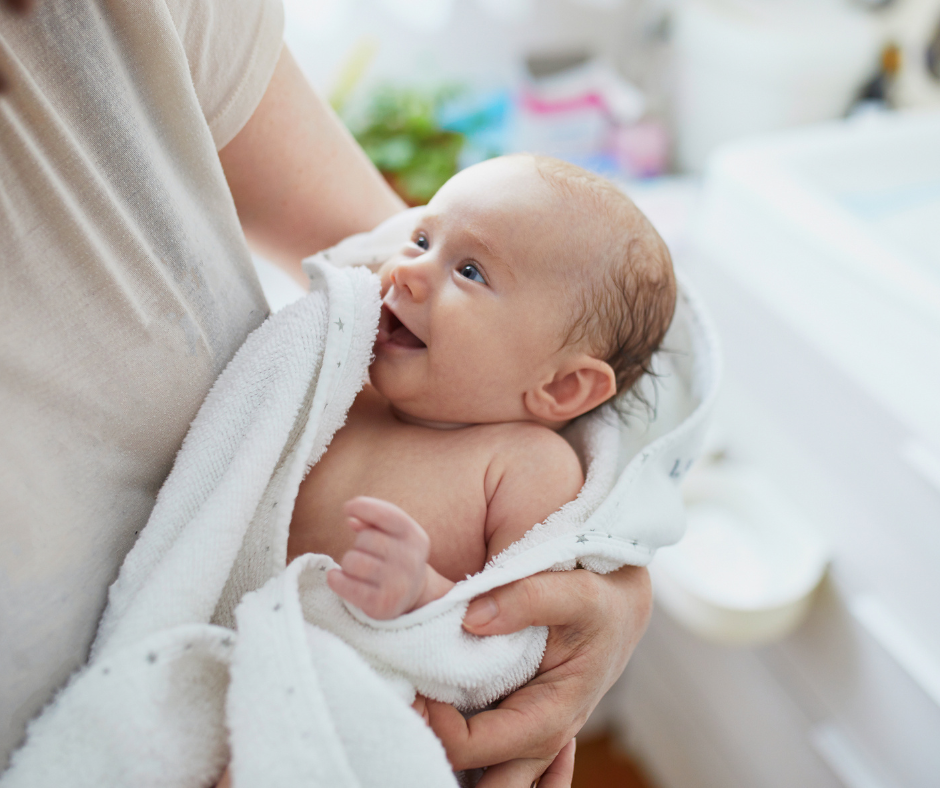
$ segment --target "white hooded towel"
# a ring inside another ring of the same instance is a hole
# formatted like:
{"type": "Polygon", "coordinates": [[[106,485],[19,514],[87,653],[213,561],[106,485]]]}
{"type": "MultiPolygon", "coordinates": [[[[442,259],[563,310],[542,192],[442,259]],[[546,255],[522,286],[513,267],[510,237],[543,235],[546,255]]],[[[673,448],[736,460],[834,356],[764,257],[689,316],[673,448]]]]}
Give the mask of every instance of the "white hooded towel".
{"type": "Polygon", "coordinates": [[[460,626],[467,604],[480,593],[539,571],[580,566],[599,572],[648,563],[658,547],[676,542],[685,528],[679,484],[700,447],[719,378],[715,335],[687,286],[681,286],[676,316],[655,364],[659,378],[642,384],[656,405],[655,417],[621,420],[608,406],[576,422],[564,433],[584,462],[586,478],[582,493],[441,599],[392,621],[373,621],[335,596],[324,583],[331,558],[306,554],[284,568],[292,507],[302,478],[325,450],[366,379],[380,310],[379,280],[365,269],[347,266],[383,260],[406,237],[415,218],[409,212],[306,261],[312,293],[273,316],[251,335],[213,387],[194,422],[147,523],[112,587],[90,659],[29,728],[27,740],[0,781],[0,788],[212,785],[230,758],[236,788],[455,785],[441,745],[408,705],[416,691],[465,709],[479,708],[515,689],[534,675],[545,647],[544,627],[487,639],[468,635],[460,626]]]}

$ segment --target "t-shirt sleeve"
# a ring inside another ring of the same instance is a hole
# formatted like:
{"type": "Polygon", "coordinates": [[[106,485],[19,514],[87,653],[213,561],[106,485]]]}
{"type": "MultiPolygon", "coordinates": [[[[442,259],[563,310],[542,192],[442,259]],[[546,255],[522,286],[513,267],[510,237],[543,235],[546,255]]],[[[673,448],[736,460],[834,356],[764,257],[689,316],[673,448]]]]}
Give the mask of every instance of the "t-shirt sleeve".
{"type": "Polygon", "coordinates": [[[271,78],[282,47],[284,22],[282,0],[165,0],[184,48],[196,93],[217,149],[224,147],[242,128],[255,110],[271,78]]]}

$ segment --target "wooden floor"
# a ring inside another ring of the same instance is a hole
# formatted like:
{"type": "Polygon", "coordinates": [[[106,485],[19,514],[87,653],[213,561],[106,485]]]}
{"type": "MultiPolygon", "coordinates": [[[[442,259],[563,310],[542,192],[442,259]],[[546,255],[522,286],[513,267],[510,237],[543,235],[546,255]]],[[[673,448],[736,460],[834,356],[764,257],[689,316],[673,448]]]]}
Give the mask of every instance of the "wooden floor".
{"type": "Polygon", "coordinates": [[[619,749],[609,734],[582,741],[579,737],[577,744],[575,767],[572,788],[654,788],[629,758],[619,749]]]}

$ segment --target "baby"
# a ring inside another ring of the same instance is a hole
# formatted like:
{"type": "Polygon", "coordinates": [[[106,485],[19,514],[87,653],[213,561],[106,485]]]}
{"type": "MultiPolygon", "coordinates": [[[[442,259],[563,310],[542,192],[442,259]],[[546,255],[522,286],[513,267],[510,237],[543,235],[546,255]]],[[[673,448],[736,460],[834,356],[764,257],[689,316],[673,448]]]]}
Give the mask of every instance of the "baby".
{"type": "Polygon", "coordinates": [[[633,385],[646,370],[672,319],[676,289],[669,252],[654,228],[628,198],[607,181],[559,160],[516,154],[480,163],[449,180],[431,201],[405,247],[381,266],[383,305],[369,379],[326,452],[301,484],[290,528],[287,559],[309,552],[329,554],[342,565],[327,577],[332,590],[373,618],[390,619],[437,599],[579,493],[584,480],[578,456],[557,430],[633,385]]]}

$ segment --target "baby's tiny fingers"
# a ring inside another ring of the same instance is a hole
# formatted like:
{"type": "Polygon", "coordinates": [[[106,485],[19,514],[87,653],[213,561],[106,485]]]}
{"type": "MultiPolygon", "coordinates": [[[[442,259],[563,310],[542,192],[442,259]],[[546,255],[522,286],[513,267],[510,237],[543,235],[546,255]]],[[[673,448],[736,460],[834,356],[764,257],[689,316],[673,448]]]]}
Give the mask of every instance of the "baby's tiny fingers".
{"type": "Polygon", "coordinates": [[[384,564],[381,559],[360,550],[353,549],[343,555],[340,564],[344,573],[350,576],[374,585],[378,583],[384,564]]]}
{"type": "Polygon", "coordinates": [[[353,549],[373,556],[379,559],[386,560],[394,552],[396,544],[396,540],[383,532],[373,528],[366,528],[358,533],[355,540],[353,549]]]}
{"type": "Polygon", "coordinates": [[[332,570],[327,576],[327,582],[331,589],[345,600],[359,608],[370,617],[381,620],[394,618],[404,612],[406,605],[399,595],[390,594],[384,589],[347,575],[337,570],[332,570]]]}
{"type": "Polygon", "coordinates": [[[365,522],[359,518],[354,516],[347,516],[347,523],[352,530],[358,533],[372,526],[369,523],[365,522]]]}
{"type": "Polygon", "coordinates": [[[385,500],[363,496],[359,496],[346,502],[343,508],[346,517],[356,517],[393,536],[402,537],[411,533],[416,529],[423,532],[420,526],[401,508],[385,500]]]}
{"type": "Polygon", "coordinates": [[[364,610],[368,607],[373,597],[375,587],[355,578],[350,577],[339,570],[330,570],[327,574],[327,584],[335,593],[348,602],[364,610]]]}

